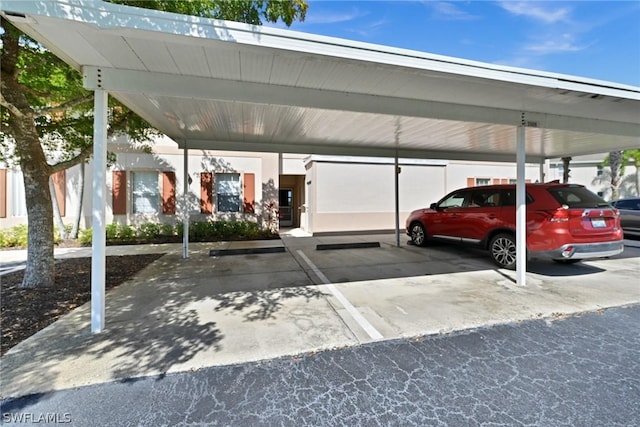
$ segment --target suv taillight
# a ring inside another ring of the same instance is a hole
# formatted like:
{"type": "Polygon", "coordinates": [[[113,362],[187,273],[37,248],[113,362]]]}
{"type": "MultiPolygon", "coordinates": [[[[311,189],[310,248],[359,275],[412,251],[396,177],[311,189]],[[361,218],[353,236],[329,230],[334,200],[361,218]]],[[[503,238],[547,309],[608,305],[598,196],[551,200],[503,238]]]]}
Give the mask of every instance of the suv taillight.
{"type": "Polygon", "coordinates": [[[551,216],[549,219],[550,222],[568,222],[569,220],[569,210],[564,207],[559,207],[554,211],[550,212],[551,216]]]}

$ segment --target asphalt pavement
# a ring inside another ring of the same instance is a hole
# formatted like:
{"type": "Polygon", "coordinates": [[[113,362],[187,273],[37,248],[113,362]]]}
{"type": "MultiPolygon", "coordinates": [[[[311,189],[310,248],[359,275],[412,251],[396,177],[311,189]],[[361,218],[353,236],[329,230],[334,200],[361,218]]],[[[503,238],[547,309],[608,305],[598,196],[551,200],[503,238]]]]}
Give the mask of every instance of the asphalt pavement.
{"type": "MultiPolygon", "coordinates": [[[[238,426],[429,425],[638,426],[639,377],[640,244],[625,241],[625,252],[617,256],[568,266],[547,262],[529,263],[526,286],[516,286],[514,272],[495,268],[484,251],[443,245],[396,247],[393,235],[334,236],[282,236],[282,241],[192,243],[189,258],[183,260],[181,244],[107,247],[107,255],[150,253],[165,254],[126,283],[106,293],[107,328],[100,334],[90,333],[90,304],[85,304],[8,351],[0,360],[1,423],[17,425],[221,425],[238,426]],[[318,250],[319,245],[356,244],[352,249],[318,250]],[[224,250],[243,254],[223,257],[224,250]]],[[[0,267],[15,268],[26,253],[5,251],[0,267]]],[[[56,250],[56,258],[90,256],[90,248],[56,250]]]]}
{"type": "Polygon", "coordinates": [[[359,346],[264,361],[212,367],[189,372],[137,378],[27,396],[2,403],[2,421],[8,425],[44,424],[45,420],[81,426],[187,426],[200,425],[243,426],[640,426],[640,304],[574,316],[535,320],[446,334],[373,342],[359,346]]]}

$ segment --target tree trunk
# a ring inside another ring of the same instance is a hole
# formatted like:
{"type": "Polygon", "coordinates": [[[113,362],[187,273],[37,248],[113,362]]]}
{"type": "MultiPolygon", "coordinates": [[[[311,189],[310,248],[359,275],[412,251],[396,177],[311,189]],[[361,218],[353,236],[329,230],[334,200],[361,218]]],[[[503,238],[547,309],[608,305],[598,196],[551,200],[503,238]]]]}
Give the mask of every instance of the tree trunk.
{"type": "Polygon", "coordinates": [[[623,159],[623,151],[613,151],[609,153],[609,163],[611,171],[611,184],[610,184],[612,195],[612,200],[617,200],[619,197],[619,189],[621,181],[621,174],[623,159]]]}
{"type": "Polygon", "coordinates": [[[49,182],[49,189],[52,201],[52,207],[54,215],[54,222],[58,229],[58,233],[61,239],[65,240],[68,239],[68,234],[64,223],[61,216],[58,204],[57,196],[55,190],[54,184],[52,179],[50,177],[49,182]]]}
{"type": "Polygon", "coordinates": [[[78,202],[76,207],[75,218],[74,224],[69,237],[73,239],[77,239],[79,233],[80,221],[82,213],[83,200],[84,196],[85,170],[85,164],[83,161],[79,164],[80,170],[78,182],[78,202]]]}
{"type": "Polygon", "coordinates": [[[568,183],[569,182],[570,170],[569,168],[572,157],[564,157],[561,159],[563,163],[563,178],[562,182],[564,183],[568,183]]]}
{"type": "Polygon", "coordinates": [[[0,66],[2,71],[0,75],[2,104],[9,113],[8,127],[15,141],[15,151],[23,173],[28,222],[28,238],[27,261],[21,288],[50,287],[54,286],[55,269],[53,247],[53,212],[51,196],[49,190],[49,180],[51,173],[51,168],[47,163],[36,127],[36,115],[26,97],[25,92],[19,81],[19,73],[17,68],[19,47],[19,33],[3,25],[2,45],[0,66]]]}
{"type": "Polygon", "coordinates": [[[636,196],[640,196],[640,170],[639,172],[640,166],[640,159],[635,158],[634,162],[635,172],[635,178],[636,196]]]}
{"type": "Polygon", "coordinates": [[[23,172],[28,220],[28,238],[27,263],[21,288],[45,287],[53,287],[55,274],[53,235],[54,231],[53,222],[53,211],[52,202],[49,190],[49,178],[47,166],[39,140],[37,139],[23,147],[23,151],[27,151],[32,155],[28,156],[21,155],[21,167],[23,172]],[[29,158],[33,159],[37,158],[37,161],[29,161],[29,158]]]}

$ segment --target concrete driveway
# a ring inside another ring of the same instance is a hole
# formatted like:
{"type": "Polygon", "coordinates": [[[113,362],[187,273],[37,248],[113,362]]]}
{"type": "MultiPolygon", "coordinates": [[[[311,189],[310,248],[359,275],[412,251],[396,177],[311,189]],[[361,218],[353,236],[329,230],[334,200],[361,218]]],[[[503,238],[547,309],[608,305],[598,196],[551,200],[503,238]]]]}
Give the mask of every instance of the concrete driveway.
{"type": "MultiPolygon", "coordinates": [[[[90,308],[87,304],[10,350],[1,360],[2,399],[111,381],[130,381],[137,377],[300,354],[394,338],[420,336],[536,318],[553,319],[583,312],[640,302],[640,289],[637,278],[640,267],[640,245],[630,241],[623,254],[613,258],[568,265],[545,262],[530,263],[526,287],[515,286],[515,272],[495,268],[484,251],[441,245],[423,248],[408,245],[403,236],[401,248],[395,247],[393,234],[352,236],[302,237],[283,236],[282,241],[263,242],[267,247],[284,246],[285,252],[210,257],[209,250],[245,247],[260,248],[263,243],[248,242],[192,244],[190,257],[183,261],[181,245],[108,248],[108,254],[159,252],[167,253],[130,281],[107,293],[107,331],[97,335],[90,334],[90,308]],[[380,248],[317,250],[317,244],[379,242],[380,248]]],[[[63,256],[86,256],[82,249],[63,256]]]]}

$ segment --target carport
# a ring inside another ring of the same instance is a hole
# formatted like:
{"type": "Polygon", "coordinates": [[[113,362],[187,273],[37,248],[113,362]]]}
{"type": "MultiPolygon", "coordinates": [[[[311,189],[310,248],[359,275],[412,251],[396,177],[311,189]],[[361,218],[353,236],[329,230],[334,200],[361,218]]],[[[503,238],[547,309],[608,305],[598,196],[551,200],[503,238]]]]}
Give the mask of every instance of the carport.
{"type": "MultiPolygon", "coordinates": [[[[104,310],[107,98],[111,94],[185,149],[196,149],[394,157],[396,161],[395,175],[397,213],[398,157],[517,162],[517,248],[525,247],[524,165],[547,159],[639,147],[640,143],[640,88],[572,76],[495,65],[290,31],[125,7],[97,1],[62,0],[47,2],[0,1],[2,15],[83,74],[85,88],[95,91],[92,304],[92,332],[104,329],[104,310]]],[[[517,284],[525,285],[526,251],[518,249],[517,284]]],[[[399,243],[399,219],[396,213],[396,238],[399,243]]]]}

